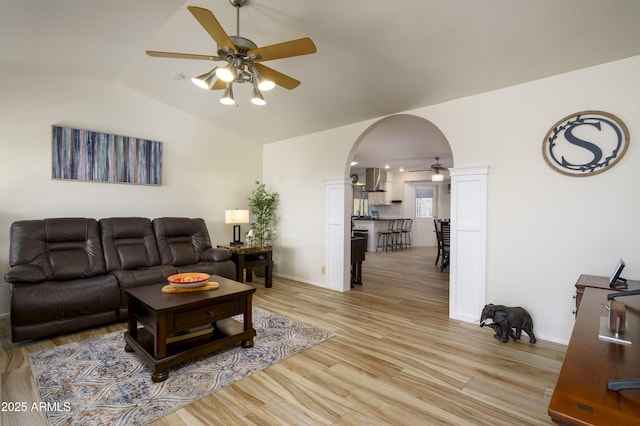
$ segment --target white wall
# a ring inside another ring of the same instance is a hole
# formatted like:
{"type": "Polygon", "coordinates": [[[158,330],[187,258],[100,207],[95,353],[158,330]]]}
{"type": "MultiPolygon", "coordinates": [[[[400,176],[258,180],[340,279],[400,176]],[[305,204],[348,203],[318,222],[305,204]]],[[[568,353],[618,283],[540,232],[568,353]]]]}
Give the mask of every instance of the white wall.
{"type": "MultiPolygon", "coordinates": [[[[633,189],[640,178],[640,155],[636,143],[640,123],[640,56],[408,112],[423,117],[437,125],[450,143],[456,167],[490,166],[488,180],[487,302],[525,306],[533,315],[538,338],[567,342],[573,326],[575,282],[581,273],[607,275],[621,256],[627,263],[626,278],[640,279],[640,222],[637,217],[640,206],[640,195],[633,189]],[[542,141],[549,128],[559,119],[571,113],[592,109],[604,110],[619,116],[630,127],[631,143],[624,159],[610,171],[591,177],[568,177],[552,171],[545,163],[541,153],[542,141]]],[[[326,285],[320,270],[324,255],[325,231],[324,180],[346,177],[353,144],[373,120],[266,145],[264,153],[264,180],[280,192],[282,223],[276,255],[279,273],[303,281],[326,285]]]]}
{"type": "Polygon", "coordinates": [[[327,179],[348,177],[349,167],[346,162],[351,146],[367,125],[360,124],[304,136],[266,145],[264,149],[264,159],[263,166],[265,183],[280,194],[280,206],[277,212],[278,237],[274,249],[274,270],[278,275],[329,288],[341,288],[335,283],[328,283],[326,275],[322,273],[322,267],[326,265],[326,251],[327,206],[325,198],[326,184],[327,179]]]}
{"type": "MultiPolygon", "coordinates": [[[[14,220],[70,216],[99,218],[113,216],[139,216],[152,218],[163,216],[203,217],[207,223],[213,244],[228,243],[232,238],[232,227],[224,224],[224,209],[246,208],[256,180],[262,179],[262,146],[116,84],[89,80],[56,80],[38,76],[34,79],[3,75],[0,79],[0,260],[0,271],[4,274],[9,266],[9,226],[14,220]],[[163,141],[163,185],[157,186],[51,180],[51,128],[53,124],[163,141]]],[[[3,283],[0,287],[0,315],[9,312],[9,286],[3,283]]]]}

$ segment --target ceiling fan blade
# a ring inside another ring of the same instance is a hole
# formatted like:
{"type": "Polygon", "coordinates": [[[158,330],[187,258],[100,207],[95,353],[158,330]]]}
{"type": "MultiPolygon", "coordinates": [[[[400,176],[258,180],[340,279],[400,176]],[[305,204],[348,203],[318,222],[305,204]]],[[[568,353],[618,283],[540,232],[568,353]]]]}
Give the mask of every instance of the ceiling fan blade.
{"type": "Polygon", "coordinates": [[[188,6],[189,10],[198,21],[220,47],[226,50],[228,49],[235,53],[238,53],[236,47],[213,14],[212,12],[206,9],[194,6],[188,6]]]}
{"type": "Polygon", "coordinates": [[[203,60],[220,61],[225,59],[218,56],[206,55],[197,54],[179,53],[172,52],[152,51],[145,51],[149,56],[156,57],[172,58],[185,59],[194,59],[203,60]]]}
{"type": "Polygon", "coordinates": [[[280,86],[290,90],[296,88],[301,82],[293,78],[279,72],[273,69],[258,63],[254,63],[254,65],[263,76],[267,79],[275,83],[280,86]]]}
{"type": "Polygon", "coordinates": [[[299,39],[267,46],[261,47],[247,51],[247,56],[258,55],[259,57],[254,61],[258,62],[297,56],[315,53],[317,50],[315,44],[309,37],[299,39]]]}

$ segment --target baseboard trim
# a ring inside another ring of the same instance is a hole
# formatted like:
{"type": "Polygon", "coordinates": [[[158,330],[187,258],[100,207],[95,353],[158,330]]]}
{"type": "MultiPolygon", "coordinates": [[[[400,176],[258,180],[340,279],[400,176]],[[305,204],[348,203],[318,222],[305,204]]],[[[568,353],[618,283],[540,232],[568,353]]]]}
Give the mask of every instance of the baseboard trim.
{"type": "Polygon", "coordinates": [[[298,277],[286,275],[284,274],[277,274],[275,273],[272,275],[277,276],[286,279],[290,280],[304,283],[319,287],[324,288],[331,290],[340,291],[337,287],[333,287],[326,284],[328,283],[304,279],[298,277]]]}

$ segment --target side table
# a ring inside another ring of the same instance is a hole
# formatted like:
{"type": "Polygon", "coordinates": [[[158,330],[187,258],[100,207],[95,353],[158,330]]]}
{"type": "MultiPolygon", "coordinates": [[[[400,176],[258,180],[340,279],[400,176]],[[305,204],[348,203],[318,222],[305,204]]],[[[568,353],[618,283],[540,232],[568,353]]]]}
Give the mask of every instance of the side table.
{"type": "Polygon", "coordinates": [[[265,288],[272,288],[272,271],[273,267],[272,254],[272,246],[250,247],[242,245],[220,245],[217,247],[226,248],[232,252],[232,260],[236,266],[236,281],[245,282],[245,270],[246,272],[246,282],[252,282],[253,274],[253,268],[259,266],[264,266],[265,272],[265,288]]]}

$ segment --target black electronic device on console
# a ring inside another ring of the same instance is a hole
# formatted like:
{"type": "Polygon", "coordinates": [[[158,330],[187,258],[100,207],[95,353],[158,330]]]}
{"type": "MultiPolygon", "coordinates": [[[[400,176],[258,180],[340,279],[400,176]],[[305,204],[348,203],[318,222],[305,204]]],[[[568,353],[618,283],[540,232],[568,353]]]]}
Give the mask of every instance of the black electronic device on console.
{"type": "Polygon", "coordinates": [[[620,275],[625,266],[625,263],[623,259],[620,259],[618,263],[615,267],[611,274],[609,282],[611,288],[618,288],[616,289],[624,288],[628,288],[627,280],[621,277],[620,275]]]}

